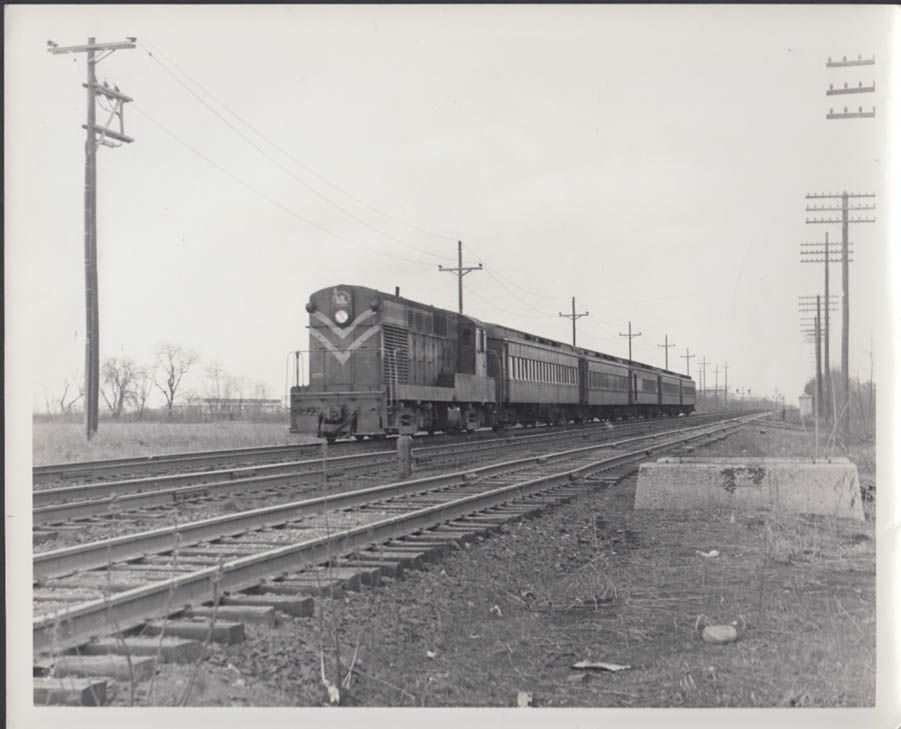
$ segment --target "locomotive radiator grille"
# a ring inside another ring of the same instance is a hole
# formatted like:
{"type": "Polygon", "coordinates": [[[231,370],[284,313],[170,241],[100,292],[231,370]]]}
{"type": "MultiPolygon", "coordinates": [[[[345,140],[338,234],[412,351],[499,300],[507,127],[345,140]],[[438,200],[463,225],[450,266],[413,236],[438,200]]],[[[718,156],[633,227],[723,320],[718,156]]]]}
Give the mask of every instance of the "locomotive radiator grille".
{"type": "Polygon", "coordinates": [[[405,384],[409,382],[409,355],[407,331],[401,328],[385,324],[383,328],[383,368],[385,383],[392,387],[398,384],[405,384]]]}

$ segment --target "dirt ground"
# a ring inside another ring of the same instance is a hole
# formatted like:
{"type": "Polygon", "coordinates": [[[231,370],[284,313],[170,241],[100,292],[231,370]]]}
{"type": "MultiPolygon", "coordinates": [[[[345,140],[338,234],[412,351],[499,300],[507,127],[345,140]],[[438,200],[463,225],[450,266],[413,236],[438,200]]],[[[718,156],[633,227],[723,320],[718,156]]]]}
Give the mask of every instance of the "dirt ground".
{"type": "MultiPolygon", "coordinates": [[[[872,706],[875,701],[875,548],[873,523],[755,513],[633,511],[634,476],[477,541],[394,581],[331,600],[318,600],[314,618],[286,618],[274,629],[249,625],[247,642],[226,647],[212,645],[210,658],[197,667],[186,704],[212,706],[318,706],[330,703],[322,678],[338,686],[342,706],[516,706],[518,697],[537,707],[669,707],[872,706]],[[700,634],[707,624],[733,624],[739,640],[721,646],[704,642],[700,634]],[[628,666],[616,671],[574,669],[573,664],[584,660],[628,666]]],[[[809,455],[804,435],[753,427],[698,452],[697,456],[809,455]]],[[[135,697],[137,705],[178,705],[191,681],[192,666],[163,665],[152,688],[139,684],[135,697]]],[[[131,703],[128,685],[118,685],[114,704],[131,703]]]]}

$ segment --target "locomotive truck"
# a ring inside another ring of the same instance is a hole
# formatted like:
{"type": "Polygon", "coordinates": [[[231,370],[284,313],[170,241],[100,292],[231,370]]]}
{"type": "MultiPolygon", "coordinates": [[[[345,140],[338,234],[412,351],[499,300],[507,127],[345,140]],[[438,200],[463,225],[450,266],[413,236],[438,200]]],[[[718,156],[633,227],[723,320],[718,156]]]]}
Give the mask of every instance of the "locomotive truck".
{"type": "Polygon", "coordinates": [[[379,438],[394,433],[469,431],[486,426],[498,429],[518,425],[688,414],[695,409],[695,384],[686,375],[556,341],[361,286],[341,284],[314,292],[305,307],[309,315],[309,385],[290,388],[290,432],[312,434],[331,442],[343,436],[379,438]]]}

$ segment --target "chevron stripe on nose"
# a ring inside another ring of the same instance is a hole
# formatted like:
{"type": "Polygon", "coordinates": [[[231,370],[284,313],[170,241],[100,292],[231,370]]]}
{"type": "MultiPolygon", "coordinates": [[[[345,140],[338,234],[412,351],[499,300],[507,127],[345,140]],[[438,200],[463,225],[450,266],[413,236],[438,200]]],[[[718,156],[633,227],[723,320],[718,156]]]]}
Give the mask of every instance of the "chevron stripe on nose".
{"type": "Polygon", "coordinates": [[[333,354],[342,366],[347,362],[353,352],[361,346],[366,341],[377,333],[381,331],[381,327],[374,326],[369,328],[358,337],[343,351],[339,350],[335,344],[319,331],[315,329],[310,330],[312,336],[314,336],[327,350],[333,354]]]}

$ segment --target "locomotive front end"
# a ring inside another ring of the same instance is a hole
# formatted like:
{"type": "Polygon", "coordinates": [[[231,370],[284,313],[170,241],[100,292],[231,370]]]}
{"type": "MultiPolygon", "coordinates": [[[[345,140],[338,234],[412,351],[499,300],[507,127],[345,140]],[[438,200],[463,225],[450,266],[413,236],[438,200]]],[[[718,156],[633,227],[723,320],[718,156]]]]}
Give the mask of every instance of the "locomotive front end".
{"type": "Polygon", "coordinates": [[[309,317],[309,353],[310,385],[303,387],[293,387],[291,391],[291,432],[308,434],[326,438],[330,442],[341,436],[349,435],[360,436],[382,434],[384,418],[384,387],[381,382],[379,356],[382,301],[378,292],[361,287],[342,285],[323,289],[313,294],[306,306],[309,317]]]}

